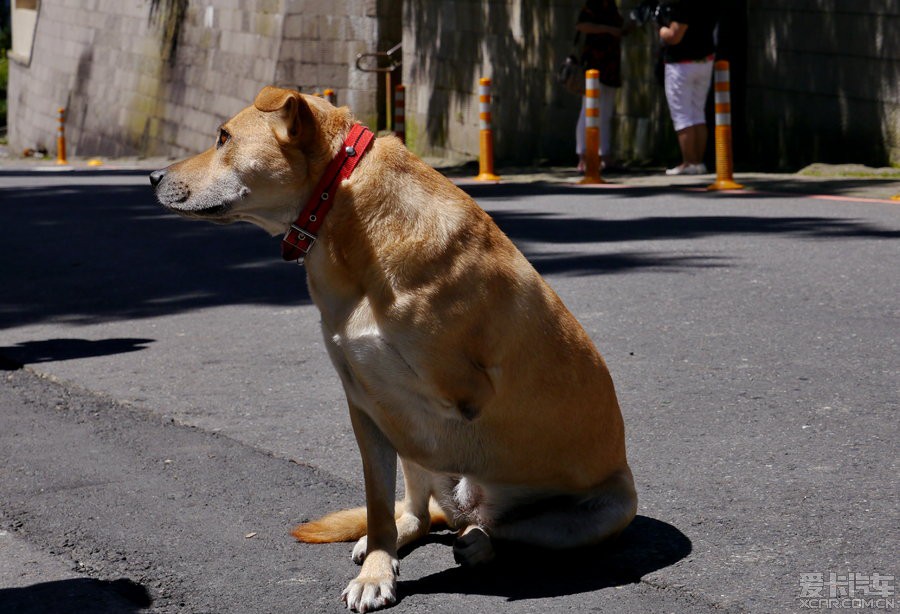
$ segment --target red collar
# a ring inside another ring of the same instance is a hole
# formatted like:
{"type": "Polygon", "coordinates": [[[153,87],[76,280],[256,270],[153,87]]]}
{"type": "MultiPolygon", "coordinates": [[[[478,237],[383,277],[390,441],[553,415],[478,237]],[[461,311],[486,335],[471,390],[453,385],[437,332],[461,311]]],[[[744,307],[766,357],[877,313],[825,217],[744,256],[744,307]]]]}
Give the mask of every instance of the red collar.
{"type": "Polygon", "coordinates": [[[282,243],[282,257],[287,261],[296,260],[302,265],[304,258],[309,252],[316,240],[316,235],[333,203],[333,197],[343,180],[347,180],[374,138],[372,131],[360,124],[354,124],[338,153],[329,164],[304,208],[284,236],[282,243]]]}

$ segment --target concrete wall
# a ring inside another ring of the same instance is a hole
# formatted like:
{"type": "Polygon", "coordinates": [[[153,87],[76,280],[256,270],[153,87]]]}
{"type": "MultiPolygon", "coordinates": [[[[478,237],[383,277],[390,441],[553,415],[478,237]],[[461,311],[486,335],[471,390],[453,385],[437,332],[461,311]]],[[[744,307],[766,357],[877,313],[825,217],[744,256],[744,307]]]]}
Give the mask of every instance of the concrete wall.
{"type": "MultiPolygon", "coordinates": [[[[30,61],[10,62],[9,139],[14,148],[42,146],[54,151],[57,107],[69,108],[69,150],[74,155],[183,155],[208,147],[216,125],[251,101],[261,86],[271,83],[310,90],[336,88],[339,100],[372,128],[384,127],[384,77],[355,69],[355,55],[403,44],[402,80],[407,86],[407,139],[414,152],[468,160],[478,155],[477,82],[482,75],[493,78],[495,151],[500,164],[574,163],[574,129],[580,102],[553,82],[555,65],[571,51],[574,23],[583,0],[111,0],[41,0],[30,61]]],[[[728,16],[721,33],[720,49],[732,62],[733,111],[737,168],[798,168],[812,161],[900,164],[900,19],[895,3],[876,0],[720,0],[719,5],[728,16]]],[[[678,161],[678,152],[662,89],[652,75],[657,35],[649,24],[623,40],[623,81],[613,125],[614,156],[625,160],[650,158],[667,164],[678,161]]],[[[623,15],[639,0],[619,0],[623,15]]]]}
{"type": "Polygon", "coordinates": [[[9,140],[14,148],[42,146],[55,151],[56,109],[61,106],[68,108],[67,143],[71,155],[183,155],[201,150],[211,145],[217,125],[251,102],[262,86],[274,83],[289,87],[302,87],[305,92],[331,87],[336,90],[341,104],[349,104],[362,121],[375,122],[377,78],[353,69],[354,54],[377,47],[380,23],[377,1],[325,0],[129,0],[41,0],[30,62],[10,61],[9,140]]]}
{"type": "Polygon", "coordinates": [[[814,161],[839,163],[853,162],[879,166],[891,163],[900,166],[900,10],[896,1],[870,0],[750,0],[748,13],[747,94],[747,152],[754,164],[796,169],[814,161]]]}
{"type": "MultiPolygon", "coordinates": [[[[403,79],[407,86],[407,140],[412,148],[422,154],[464,159],[478,155],[478,81],[482,76],[493,79],[493,125],[496,158],[507,163],[533,163],[548,160],[575,163],[575,126],[581,100],[565,91],[552,79],[556,66],[571,50],[581,0],[406,0],[403,8],[403,79]]],[[[649,26],[632,34],[623,43],[623,78],[627,86],[619,90],[613,147],[620,158],[638,157],[661,146],[666,132],[654,128],[664,121],[662,90],[652,79],[652,59],[655,40],[649,26]],[[637,142],[638,125],[645,138],[637,142]]],[[[621,2],[623,13],[638,1],[621,2]]]]}
{"type": "MultiPolygon", "coordinates": [[[[797,169],[813,161],[866,163],[871,165],[900,164],[900,13],[895,2],[876,0],[721,0],[720,56],[731,61],[736,163],[738,167],[797,169]]],[[[506,162],[574,161],[574,126],[579,102],[552,84],[552,69],[570,48],[580,0],[406,0],[403,20],[404,80],[407,84],[407,133],[412,147],[422,153],[461,158],[478,156],[477,81],[482,75],[494,79],[494,128],[497,158],[506,162]]],[[[615,157],[622,159],[652,159],[669,164],[680,159],[662,89],[652,76],[657,34],[648,24],[623,40],[623,87],[618,94],[613,143],[615,157]]],[[[623,16],[638,0],[619,0],[623,16]]],[[[713,162],[711,142],[707,161],[713,162]]]]}

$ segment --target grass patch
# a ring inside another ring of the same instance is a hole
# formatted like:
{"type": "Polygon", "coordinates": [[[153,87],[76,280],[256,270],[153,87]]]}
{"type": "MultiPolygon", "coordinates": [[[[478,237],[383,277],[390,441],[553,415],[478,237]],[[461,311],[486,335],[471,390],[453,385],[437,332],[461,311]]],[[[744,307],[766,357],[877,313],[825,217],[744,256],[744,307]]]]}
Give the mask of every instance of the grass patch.
{"type": "Polygon", "coordinates": [[[851,178],[896,180],[900,179],[900,168],[892,167],[884,167],[878,168],[857,164],[821,164],[817,163],[808,166],[798,172],[798,175],[810,177],[829,178],[851,178]]]}

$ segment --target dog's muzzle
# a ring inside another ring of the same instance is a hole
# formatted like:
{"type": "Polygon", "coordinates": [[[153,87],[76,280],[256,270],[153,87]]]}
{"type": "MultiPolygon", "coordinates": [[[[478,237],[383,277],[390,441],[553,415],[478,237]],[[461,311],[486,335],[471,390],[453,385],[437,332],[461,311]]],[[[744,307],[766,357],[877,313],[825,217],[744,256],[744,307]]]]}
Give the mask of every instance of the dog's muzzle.
{"type": "Polygon", "coordinates": [[[163,169],[152,172],[149,176],[150,182],[160,203],[165,207],[180,213],[183,212],[181,207],[176,206],[187,201],[190,195],[190,191],[184,183],[179,181],[170,179],[165,181],[168,175],[168,169],[163,169]]]}

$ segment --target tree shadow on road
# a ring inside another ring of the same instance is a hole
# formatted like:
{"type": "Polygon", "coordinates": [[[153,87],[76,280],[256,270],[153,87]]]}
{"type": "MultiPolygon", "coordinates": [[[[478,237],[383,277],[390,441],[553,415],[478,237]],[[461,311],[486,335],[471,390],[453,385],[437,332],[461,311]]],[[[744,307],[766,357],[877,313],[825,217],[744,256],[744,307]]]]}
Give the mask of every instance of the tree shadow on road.
{"type": "Polygon", "coordinates": [[[732,259],[720,256],[675,254],[658,252],[619,252],[611,254],[581,253],[532,253],[527,246],[520,246],[530,262],[541,275],[610,275],[638,271],[677,272],[689,269],[720,268],[730,266],[732,259]]]}
{"type": "MultiPolygon", "coordinates": [[[[815,178],[807,177],[787,178],[783,176],[739,178],[746,189],[725,192],[707,191],[707,186],[712,182],[712,178],[693,180],[676,179],[669,185],[644,185],[632,183],[617,183],[616,177],[604,177],[610,181],[606,185],[582,186],[575,183],[578,175],[559,174],[559,180],[517,182],[513,179],[506,183],[477,183],[467,180],[476,173],[459,173],[452,169],[441,169],[442,173],[461,182],[459,187],[478,200],[513,198],[532,196],[574,195],[625,199],[649,198],[676,194],[680,196],[706,200],[729,198],[745,200],[761,200],[823,196],[854,200],[865,194],[893,194],[900,191],[900,181],[895,179],[851,178],[815,178]]],[[[631,179],[647,173],[628,173],[631,179]]]]}
{"type": "Polygon", "coordinates": [[[155,201],[148,185],[68,185],[0,189],[0,284],[4,288],[0,308],[0,329],[44,321],[87,323],[156,316],[227,304],[297,305],[309,302],[303,269],[281,260],[278,241],[246,223],[223,227],[185,220],[164,211],[155,201]]]}
{"type": "Polygon", "coordinates": [[[121,579],[113,581],[104,581],[88,578],[75,578],[37,584],[25,587],[0,589],[0,611],[19,614],[129,614],[144,611],[152,605],[152,599],[146,588],[128,579],[121,579]]]}
{"type": "Polygon", "coordinates": [[[812,239],[841,239],[900,238],[900,231],[876,226],[859,220],[804,216],[800,217],[779,216],[765,217],[740,215],[730,216],[670,216],[627,219],[573,218],[553,213],[522,210],[490,212],[496,223],[515,241],[535,241],[564,244],[581,243],[602,243],[693,239],[716,236],[739,235],[776,235],[812,239]]]}
{"type": "MultiPolygon", "coordinates": [[[[457,593],[507,597],[510,601],[556,597],[594,591],[638,582],[645,575],[671,565],[684,558],[693,550],[689,538],[672,525],[649,517],[637,516],[630,526],[616,539],[603,546],[558,552],[511,546],[498,550],[498,558],[490,565],[473,569],[456,567],[415,580],[399,582],[400,595],[457,593]]],[[[452,542],[452,533],[436,537],[452,542]]]]}
{"type": "MultiPolygon", "coordinates": [[[[51,185],[0,189],[0,285],[3,289],[0,317],[0,329],[49,321],[74,325],[167,315],[216,306],[248,304],[294,306],[310,303],[303,270],[281,261],[278,240],[247,224],[223,226],[185,220],[163,210],[155,201],[150,188],[142,185],[104,185],[74,181],[51,185]]],[[[728,257],[650,249],[598,253],[596,245],[620,242],[675,240],[734,235],[779,235],[809,239],[899,238],[900,232],[856,220],[819,217],[692,216],[677,215],[631,219],[602,219],[600,210],[597,216],[571,217],[544,211],[499,210],[491,212],[500,227],[514,240],[542,274],[613,275],[642,270],[677,272],[693,269],[730,266],[728,257]],[[590,245],[580,252],[547,253],[533,248],[535,244],[590,245]]]]}
{"type": "Polygon", "coordinates": [[[603,244],[689,240],[720,236],[742,236],[763,235],[816,240],[879,239],[900,239],[900,231],[879,227],[859,220],[816,217],[692,216],[647,217],[631,219],[604,219],[600,217],[572,217],[548,212],[520,210],[497,210],[490,212],[496,223],[519,247],[541,274],[583,275],[614,274],[638,271],[657,271],[672,272],[733,266],[735,258],[725,255],[712,255],[699,253],[685,254],[683,248],[673,252],[658,249],[637,251],[596,252],[603,244]],[[536,251],[532,246],[549,244],[568,246],[582,244],[586,250],[556,252],[536,251]]]}
{"type": "Polygon", "coordinates": [[[0,370],[12,370],[20,368],[24,365],[127,353],[141,350],[154,341],[153,339],[135,338],[113,338],[98,340],[92,340],[72,338],[56,338],[37,341],[26,341],[7,347],[0,347],[0,370]]]}

